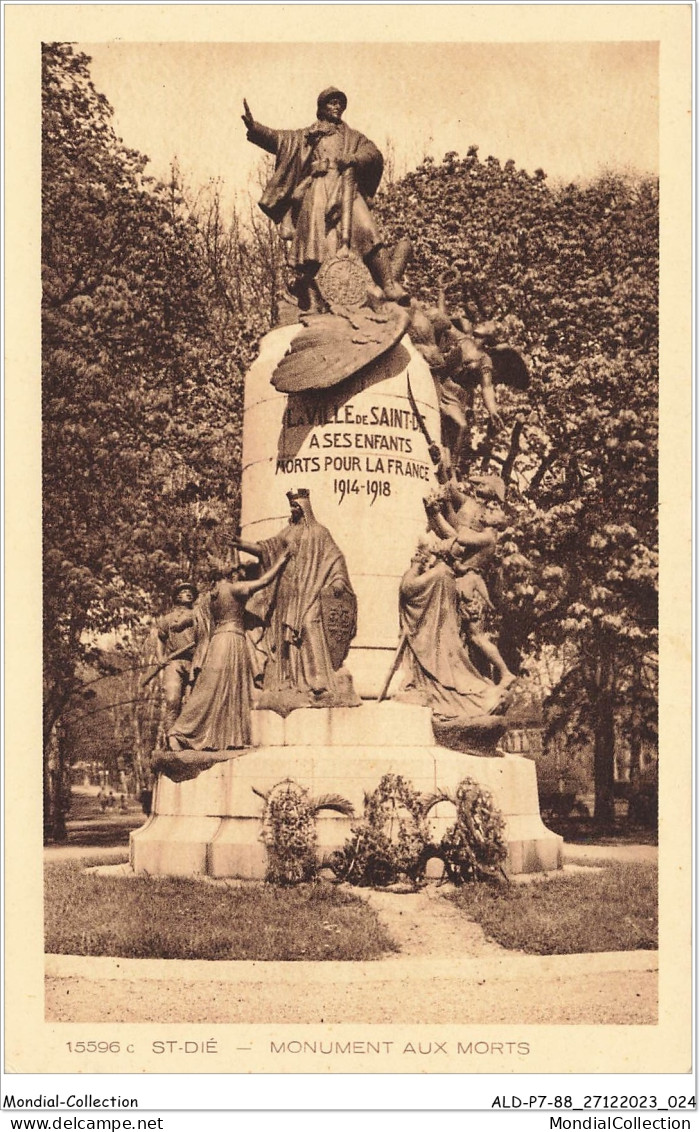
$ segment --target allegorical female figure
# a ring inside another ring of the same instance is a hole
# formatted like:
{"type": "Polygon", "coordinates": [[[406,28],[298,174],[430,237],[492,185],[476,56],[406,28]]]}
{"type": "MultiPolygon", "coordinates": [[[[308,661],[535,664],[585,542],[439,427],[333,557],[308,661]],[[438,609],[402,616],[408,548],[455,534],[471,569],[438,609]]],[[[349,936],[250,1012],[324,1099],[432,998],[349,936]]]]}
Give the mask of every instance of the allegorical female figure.
{"type": "Polygon", "coordinates": [[[399,598],[400,622],[405,644],[403,658],[407,676],[400,698],[407,699],[414,696],[429,704],[436,719],[441,722],[473,721],[496,712],[501,705],[502,690],[480,674],[471,661],[461,641],[457,611],[456,578],[447,563],[438,558],[426,547],[419,547],[407,572],[400,583],[399,598]]]}
{"type": "Polygon", "coordinates": [[[246,581],[238,556],[220,570],[220,575],[209,594],[210,638],[199,674],[190,696],[167,736],[172,750],[222,750],[248,747],[251,740],[250,724],[252,680],[244,622],[246,602],[253,594],[269,585],[281,572],[289,556],[289,551],[283,548],[273,564],[256,580],[246,581]]]}

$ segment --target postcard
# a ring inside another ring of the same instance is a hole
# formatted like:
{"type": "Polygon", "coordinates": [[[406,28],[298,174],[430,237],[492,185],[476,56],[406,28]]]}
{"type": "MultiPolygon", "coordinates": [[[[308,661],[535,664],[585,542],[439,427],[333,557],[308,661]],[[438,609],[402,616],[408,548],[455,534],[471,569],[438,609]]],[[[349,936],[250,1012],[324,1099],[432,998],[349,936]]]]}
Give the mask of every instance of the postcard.
{"type": "Polygon", "coordinates": [[[6,495],[5,1092],[54,1110],[128,1107],[129,1089],[103,1075],[170,1075],[161,1104],[185,1108],[188,1075],[314,1074],[342,1078],[351,1108],[353,1075],[420,1075],[475,1076],[561,1074],[684,1075],[691,1071],[691,71],[691,7],[679,5],[166,5],[14,5],[6,7],[6,495]]]}

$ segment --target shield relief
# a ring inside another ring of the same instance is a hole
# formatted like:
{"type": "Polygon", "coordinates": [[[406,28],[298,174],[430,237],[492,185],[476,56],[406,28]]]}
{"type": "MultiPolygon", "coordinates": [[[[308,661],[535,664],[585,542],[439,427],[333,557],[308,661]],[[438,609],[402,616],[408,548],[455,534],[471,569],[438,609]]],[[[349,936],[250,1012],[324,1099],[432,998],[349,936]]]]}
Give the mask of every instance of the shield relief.
{"type": "Polygon", "coordinates": [[[333,669],[336,670],[341,666],[347,655],[351,641],[355,633],[357,604],[355,595],[344,589],[340,595],[335,595],[330,587],[323,589],[320,596],[321,618],[333,669]]]}

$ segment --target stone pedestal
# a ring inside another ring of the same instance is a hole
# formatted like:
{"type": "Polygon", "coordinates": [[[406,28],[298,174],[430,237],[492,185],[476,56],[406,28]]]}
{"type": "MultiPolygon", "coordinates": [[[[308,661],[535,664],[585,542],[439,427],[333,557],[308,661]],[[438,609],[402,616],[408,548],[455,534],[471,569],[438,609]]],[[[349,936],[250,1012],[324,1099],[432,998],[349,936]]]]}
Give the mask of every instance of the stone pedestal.
{"type": "MultiPolygon", "coordinates": [[[[342,847],[355,821],[362,817],[364,793],[373,791],[385,773],[401,774],[421,793],[430,793],[441,787],[452,792],[466,775],[489,789],[505,818],[508,849],[507,870],[511,875],[561,868],[562,839],[545,828],[539,814],[535,763],[515,755],[496,758],[467,755],[434,745],[429,709],[414,705],[376,701],[357,708],[299,709],[285,719],[267,710],[253,713],[255,747],[211,767],[192,780],[176,783],[160,775],[154,797],[153,812],[145,825],[130,835],[130,860],[136,874],[262,878],[266,870],[266,851],[260,838],[264,803],[256,790],[264,794],[288,777],[313,795],[339,794],[353,803],[355,819],[321,811],[317,825],[320,855],[342,847]]],[[[430,819],[437,840],[453,819],[448,806],[440,805],[430,819]]]]}
{"type": "Polygon", "coordinates": [[[332,388],[287,395],[276,391],[269,379],[301,326],[297,325],[272,330],[262,341],[259,356],[246,377],[244,410],[241,525],[243,537],[254,541],[274,535],[289,521],[287,490],[308,487],[316,520],[328,528],[345,557],[358,604],[358,624],[347,662],[357,693],[364,698],[377,698],[390,667],[399,638],[398,587],[426,525],[423,499],[437,483],[426,440],[406,394],[408,379],[430,437],[440,440],[440,417],[435,384],[426,363],[407,338],[352,378],[332,388]]]}

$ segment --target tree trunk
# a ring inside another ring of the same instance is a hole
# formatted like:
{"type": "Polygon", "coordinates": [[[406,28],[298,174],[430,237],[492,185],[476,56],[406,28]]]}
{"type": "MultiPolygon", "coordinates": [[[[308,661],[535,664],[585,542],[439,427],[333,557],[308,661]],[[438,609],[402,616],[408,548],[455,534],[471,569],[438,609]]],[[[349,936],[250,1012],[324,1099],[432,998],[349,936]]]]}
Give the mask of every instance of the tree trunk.
{"type": "Polygon", "coordinates": [[[640,776],[642,759],[641,758],[642,747],[641,730],[641,713],[635,708],[632,716],[629,741],[630,753],[629,780],[631,785],[638,783],[640,776]]]}
{"type": "Polygon", "coordinates": [[[593,705],[594,727],[594,783],[595,795],[594,818],[596,825],[602,828],[614,827],[615,819],[614,779],[615,753],[615,733],[613,705],[614,701],[612,685],[613,678],[610,664],[607,659],[599,662],[596,673],[596,701],[593,705]]]}
{"type": "Polygon", "coordinates": [[[67,792],[65,788],[65,761],[61,734],[55,729],[44,749],[44,811],[43,816],[44,842],[63,842],[67,841],[66,816],[66,802],[67,792]]]}
{"type": "Polygon", "coordinates": [[[47,844],[53,840],[53,814],[50,757],[48,745],[45,745],[43,752],[43,832],[44,844],[47,844]]]}

